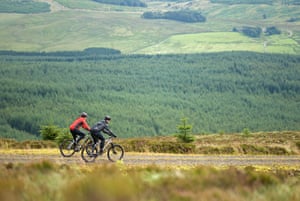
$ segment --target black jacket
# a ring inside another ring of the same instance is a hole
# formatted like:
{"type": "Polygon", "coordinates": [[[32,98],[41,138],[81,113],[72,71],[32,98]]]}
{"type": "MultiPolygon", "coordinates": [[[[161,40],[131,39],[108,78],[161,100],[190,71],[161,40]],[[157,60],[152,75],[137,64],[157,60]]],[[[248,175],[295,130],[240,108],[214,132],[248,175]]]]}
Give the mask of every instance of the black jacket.
{"type": "Polygon", "coordinates": [[[92,126],[91,130],[89,131],[93,134],[97,134],[101,132],[103,132],[109,135],[114,136],[115,136],[112,131],[108,128],[108,124],[106,124],[105,120],[104,120],[97,122],[96,125],[92,126]]]}

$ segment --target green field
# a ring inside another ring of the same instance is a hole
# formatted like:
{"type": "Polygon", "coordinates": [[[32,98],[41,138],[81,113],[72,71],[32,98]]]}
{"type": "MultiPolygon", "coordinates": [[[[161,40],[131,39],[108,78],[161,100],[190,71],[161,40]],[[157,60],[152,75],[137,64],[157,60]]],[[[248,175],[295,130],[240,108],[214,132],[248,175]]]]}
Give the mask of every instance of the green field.
{"type": "Polygon", "coordinates": [[[0,13],[0,50],[35,51],[82,50],[89,47],[102,47],[118,49],[123,53],[128,54],[189,53],[229,51],[237,51],[241,50],[274,53],[300,54],[299,44],[300,21],[286,22],[292,18],[299,18],[299,6],[294,5],[283,5],[278,0],[272,5],[249,4],[235,5],[212,4],[207,0],[194,1],[190,4],[185,1],[173,2],[153,1],[147,0],[148,7],[144,8],[120,6],[96,3],[90,0],[58,0],[54,1],[40,0],[51,4],[51,12],[38,13],[34,14],[0,13]],[[149,20],[141,18],[142,13],[146,11],[170,11],[182,9],[200,10],[207,18],[206,23],[186,23],[169,20],[149,20]],[[275,25],[282,33],[278,36],[262,36],[256,40],[230,31],[235,27],[238,27],[249,26],[265,28],[275,25]],[[266,41],[267,47],[263,48],[266,41]]]}
{"type": "Polygon", "coordinates": [[[297,54],[299,49],[298,44],[295,40],[285,36],[275,36],[265,37],[264,40],[260,39],[255,39],[247,37],[239,33],[231,32],[213,32],[211,33],[204,33],[194,34],[178,35],[172,36],[158,44],[138,51],[138,53],[142,53],[147,54],[147,53],[164,54],[170,53],[177,54],[191,53],[204,52],[221,52],[230,50],[235,51],[248,51],[261,52],[276,53],[297,54]]]}

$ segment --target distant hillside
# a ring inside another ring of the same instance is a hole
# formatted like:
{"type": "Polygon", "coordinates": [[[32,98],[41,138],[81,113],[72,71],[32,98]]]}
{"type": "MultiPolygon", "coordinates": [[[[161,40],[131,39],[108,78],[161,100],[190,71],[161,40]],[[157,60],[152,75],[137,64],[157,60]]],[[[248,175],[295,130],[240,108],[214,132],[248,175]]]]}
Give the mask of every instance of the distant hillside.
{"type": "Polygon", "coordinates": [[[123,0],[109,1],[102,1],[86,0],[82,1],[76,0],[41,0],[37,1],[27,0],[16,0],[8,1],[1,1],[0,8],[1,19],[0,24],[0,50],[33,51],[42,52],[83,50],[90,47],[112,48],[120,51],[125,54],[176,54],[233,51],[248,51],[289,54],[300,54],[300,30],[299,1],[295,0],[269,0],[265,1],[259,0],[244,0],[238,1],[228,0],[158,1],[146,0],[142,1],[134,0],[127,1],[123,0]],[[257,28],[262,31],[257,37],[252,38],[242,32],[238,34],[233,30],[239,30],[244,27],[257,28]],[[154,19],[148,19],[144,17],[146,13],[161,13],[165,16],[154,19]],[[264,31],[273,26],[281,34],[273,35],[264,31]],[[139,6],[138,2],[143,2],[147,6],[139,6]],[[201,17],[193,15],[201,12],[201,17]],[[191,12],[187,16],[186,11],[191,12]],[[197,23],[188,23],[192,21],[197,23]]]}
{"type": "Polygon", "coordinates": [[[75,53],[72,57],[71,52],[43,53],[28,53],[2,52],[0,56],[0,115],[0,136],[27,139],[31,137],[38,137],[41,125],[56,125],[65,129],[82,111],[86,111],[89,115],[88,123],[93,124],[108,114],[113,118],[111,126],[114,131],[124,137],[172,135],[177,131],[177,126],[184,117],[188,118],[188,123],[193,125],[193,133],[201,134],[206,133],[226,133],[241,132],[245,129],[252,132],[265,131],[300,130],[300,121],[299,110],[300,88],[299,77],[300,71],[299,64],[300,56],[250,53],[246,52],[214,53],[208,54],[164,55],[122,55],[112,50],[92,55],[91,50],[80,53],[75,53]]]}

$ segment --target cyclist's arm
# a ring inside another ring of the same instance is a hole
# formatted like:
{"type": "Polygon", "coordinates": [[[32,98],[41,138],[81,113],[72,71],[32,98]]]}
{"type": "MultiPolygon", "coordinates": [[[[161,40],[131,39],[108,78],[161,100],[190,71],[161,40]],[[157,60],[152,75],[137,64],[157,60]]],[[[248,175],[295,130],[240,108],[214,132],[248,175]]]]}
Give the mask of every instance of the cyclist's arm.
{"type": "Polygon", "coordinates": [[[111,136],[116,137],[116,136],[109,128],[105,128],[104,127],[103,132],[111,136]]]}
{"type": "Polygon", "coordinates": [[[82,123],[82,127],[87,130],[90,131],[90,128],[86,121],[84,120],[82,123]]]}

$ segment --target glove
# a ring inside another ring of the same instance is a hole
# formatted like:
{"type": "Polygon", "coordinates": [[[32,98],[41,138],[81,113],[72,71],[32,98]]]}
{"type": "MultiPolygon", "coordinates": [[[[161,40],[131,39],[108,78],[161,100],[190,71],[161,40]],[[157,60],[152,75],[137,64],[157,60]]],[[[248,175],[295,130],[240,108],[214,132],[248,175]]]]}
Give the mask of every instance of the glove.
{"type": "Polygon", "coordinates": [[[114,138],[118,137],[116,135],[112,133],[111,136],[116,137],[114,138]]]}

